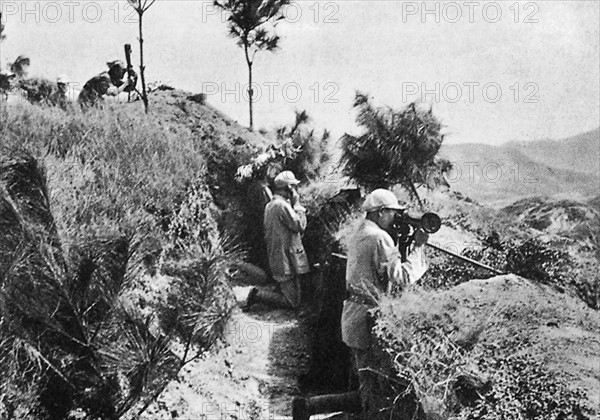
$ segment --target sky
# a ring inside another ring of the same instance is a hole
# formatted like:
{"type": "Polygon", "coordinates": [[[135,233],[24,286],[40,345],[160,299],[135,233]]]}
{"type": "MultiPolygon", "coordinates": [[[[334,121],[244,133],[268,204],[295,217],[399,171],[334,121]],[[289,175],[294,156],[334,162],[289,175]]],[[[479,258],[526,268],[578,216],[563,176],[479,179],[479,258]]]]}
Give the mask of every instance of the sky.
{"type": "MultiPolygon", "coordinates": [[[[307,110],[316,129],[330,129],[335,139],[345,133],[358,133],[352,105],[356,90],[370,94],[376,104],[401,109],[415,100],[432,109],[444,124],[447,144],[471,142],[497,144],[508,141],[566,137],[600,127],[600,1],[468,1],[446,2],[353,0],[331,1],[304,0],[291,3],[275,30],[282,38],[277,53],[259,52],[254,63],[254,80],[256,84],[255,127],[271,129],[292,122],[295,111],[307,110]]],[[[30,75],[52,78],[65,73],[76,87],[105,69],[107,61],[123,57],[123,44],[132,43],[135,66],[138,61],[137,20],[125,0],[68,1],[0,0],[7,39],[0,44],[0,63],[2,70],[21,53],[31,57],[30,75]]],[[[146,81],[160,81],[188,91],[207,93],[208,102],[243,125],[248,125],[247,70],[242,51],[227,34],[226,16],[215,9],[210,0],[157,0],[144,17],[146,81]]]]}

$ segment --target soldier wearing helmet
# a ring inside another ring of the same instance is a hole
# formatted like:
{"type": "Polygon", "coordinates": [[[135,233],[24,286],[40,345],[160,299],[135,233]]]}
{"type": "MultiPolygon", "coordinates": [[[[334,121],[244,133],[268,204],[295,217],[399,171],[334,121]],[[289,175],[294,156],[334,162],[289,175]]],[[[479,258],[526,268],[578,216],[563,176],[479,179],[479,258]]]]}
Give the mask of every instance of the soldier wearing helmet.
{"type": "MultiPolygon", "coordinates": [[[[414,245],[405,262],[401,261],[401,256],[388,232],[394,220],[395,213],[406,209],[406,206],[400,204],[392,191],[378,188],[367,196],[362,208],[366,214],[350,242],[346,272],[347,298],[344,302],[342,317],[342,340],[351,349],[355,371],[358,375],[359,385],[363,386],[367,381],[371,382],[368,370],[369,364],[369,350],[371,346],[371,332],[370,311],[376,307],[380,296],[388,291],[392,282],[404,286],[414,283],[423,276],[427,268],[423,249],[429,236],[424,232],[417,229],[414,239],[414,245]]],[[[363,409],[366,410],[366,402],[363,395],[363,409]]]]}
{"type": "Polygon", "coordinates": [[[88,107],[93,106],[102,101],[105,96],[116,96],[122,92],[134,92],[137,81],[137,75],[130,69],[131,75],[128,75],[127,67],[121,60],[115,60],[107,63],[109,70],[101,73],[86,82],[79,96],[78,101],[82,107],[88,107]]]}
{"type": "Polygon", "coordinates": [[[69,107],[70,103],[68,95],[70,83],[69,78],[65,75],[59,75],[56,80],[56,87],[48,97],[48,103],[54,106],[57,106],[65,110],[69,107]]]}
{"type": "Polygon", "coordinates": [[[272,292],[265,290],[253,289],[248,298],[247,307],[256,302],[262,302],[272,306],[298,309],[301,302],[301,290],[300,277],[310,271],[308,259],[301,238],[307,223],[305,209],[300,203],[296,187],[300,182],[291,171],[283,171],[275,177],[273,196],[270,202],[266,205],[264,216],[264,233],[270,270],[273,278],[277,284],[278,292],[272,292]]]}

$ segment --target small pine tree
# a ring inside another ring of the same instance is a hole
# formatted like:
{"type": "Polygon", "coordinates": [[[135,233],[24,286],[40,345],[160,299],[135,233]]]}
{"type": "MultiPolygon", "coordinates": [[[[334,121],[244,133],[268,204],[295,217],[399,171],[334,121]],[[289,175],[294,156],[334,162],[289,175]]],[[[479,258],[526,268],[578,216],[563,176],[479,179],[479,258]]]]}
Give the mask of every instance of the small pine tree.
{"type": "Polygon", "coordinates": [[[310,127],[310,118],[306,111],[296,111],[294,123],[288,127],[284,126],[276,130],[277,137],[283,148],[289,148],[294,151],[284,160],[283,165],[287,170],[291,170],[301,181],[318,179],[324,167],[329,161],[331,157],[328,151],[330,133],[325,129],[320,138],[315,134],[315,130],[310,127]]]}
{"type": "Polygon", "coordinates": [[[340,163],[343,173],[368,190],[379,188],[388,188],[399,184],[421,203],[417,190],[417,186],[433,187],[447,184],[442,174],[451,169],[451,162],[436,157],[445,136],[441,132],[443,126],[431,110],[421,110],[413,103],[403,110],[398,111],[388,107],[375,107],[370,103],[367,95],[357,91],[354,106],[358,111],[356,121],[364,130],[364,134],[357,136],[347,134],[342,137],[342,155],[340,163]]]}
{"type": "Polygon", "coordinates": [[[238,39],[238,46],[244,49],[244,52],[249,74],[248,92],[249,96],[249,129],[253,131],[253,111],[252,68],[256,53],[261,50],[274,51],[278,49],[280,38],[269,30],[268,25],[270,24],[272,29],[278,22],[284,18],[283,7],[289,4],[291,0],[225,0],[221,2],[216,0],[214,4],[229,15],[228,24],[231,36],[238,39]]]}

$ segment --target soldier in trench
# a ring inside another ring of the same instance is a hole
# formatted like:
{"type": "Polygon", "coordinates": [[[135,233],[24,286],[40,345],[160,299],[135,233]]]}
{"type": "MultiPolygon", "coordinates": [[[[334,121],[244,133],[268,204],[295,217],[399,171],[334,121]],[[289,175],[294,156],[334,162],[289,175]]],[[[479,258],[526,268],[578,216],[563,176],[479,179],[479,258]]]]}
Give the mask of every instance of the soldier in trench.
{"type": "Polygon", "coordinates": [[[271,274],[277,285],[277,291],[272,291],[261,288],[253,288],[247,298],[246,309],[255,303],[263,303],[273,307],[297,309],[300,314],[305,313],[301,309],[303,282],[307,281],[306,274],[310,273],[310,268],[307,255],[303,245],[301,236],[306,227],[306,210],[300,203],[296,187],[300,182],[291,171],[283,171],[275,177],[273,196],[270,202],[266,206],[264,214],[264,232],[268,258],[271,274]]]}
{"type": "Polygon", "coordinates": [[[388,233],[392,225],[396,212],[405,209],[390,190],[378,189],[367,195],[362,208],[366,215],[351,240],[348,255],[346,275],[347,298],[344,302],[342,317],[342,339],[351,350],[354,368],[358,379],[362,403],[363,413],[369,412],[368,399],[365,392],[376,393],[379,387],[378,378],[371,370],[378,370],[373,364],[373,345],[371,335],[372,322],[370,318],[373,310],[377,307],[380,296],[388,291],[391,284],[395,283],[404,287],[419,280],[427,270],[427,264],[424,258],[424,247],[428,239],[428,234],[419,229],[415,233],[413,247],[404,263],[392,238],[388,233]]]}

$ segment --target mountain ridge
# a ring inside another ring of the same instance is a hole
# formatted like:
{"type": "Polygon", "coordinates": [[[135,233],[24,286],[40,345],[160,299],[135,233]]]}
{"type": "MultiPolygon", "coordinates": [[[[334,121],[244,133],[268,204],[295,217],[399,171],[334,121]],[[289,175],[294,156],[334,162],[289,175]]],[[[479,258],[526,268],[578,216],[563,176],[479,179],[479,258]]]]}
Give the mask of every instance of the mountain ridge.
{"type": "Polygon", "coordinates": [[[459,191],[477,201],[494,206],[504,206],[520,199],[537,196],[549,196],[557,198],[586,201],[595,196],[600,188],[600,128],[561,140],[538,140],[531,142],[508,142],[497,146],[475,143],[452,145],[442,145],[439,155],[453,163],[453,168],[446,177],[453,190],[459,191]]]}

